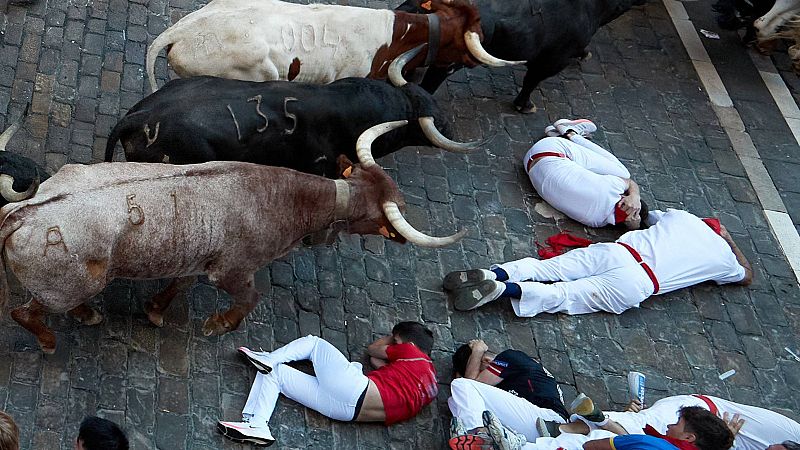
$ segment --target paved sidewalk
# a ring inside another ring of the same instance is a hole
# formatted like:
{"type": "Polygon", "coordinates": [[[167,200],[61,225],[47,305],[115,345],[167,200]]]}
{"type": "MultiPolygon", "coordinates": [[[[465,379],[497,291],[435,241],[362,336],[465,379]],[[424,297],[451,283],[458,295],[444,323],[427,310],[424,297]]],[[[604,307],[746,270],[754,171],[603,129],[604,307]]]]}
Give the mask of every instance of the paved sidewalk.
{"type": "MultiPolygon", "coordinates": [[[[592,58],[543,83],[533,96],[538,113],[521,116],[510,107],[524,73],[517,69],[475,69],[458,73],[437,93],[461,140],[496,135],[486,149],[462,157],[429,148],[408,148],[380,161],[399,184],[409,204],[407,218],[419,229],[439,236],[467,226],[470,234],[458,245],[439,250],[389,243],[379,237],[342,236],[334,247],[300,248],[262,270],[256,277],[263,301],[240,329],[221,338],[205,338],[199,330],[207,314],[228,304],[228,296],[205,283],[194,286],[187,301],[175,301],[161,330],[150,325],[142,311],[142,302],[166,283],[115,281],[96,302],[107,318],[97,327],[83,327],[60,315],[49,319],[60,341],[56,355],[43,357],[32,337],[4,314],[0,320],[0,406],[20,421],[24,449],[70,448],[82,416],[96,413],[124,425],[135,448],[243,449],[224,440],[214,431],[217,418],[237,419],[254,373],[234,351],[241,344],[269,349],[306,334],[319,334],[355,359],[363,359],[366,345],[401,319],[423,320],[436,332],[435,357],[442,385],[439,401],[411,422],[391,427],[336,423],[283,398],[271,425],[281,448],[385,449],[390,448],[442,449],[449,419],[446,403],[452,349],[479,335],[494,349],[513,347],[538,356],[562,384],[567,400],[584,391],[605,408],[621,407],[627,400],[626,372],[635,369],[648,374],[648,403],[671,394],[699,392],[775,409],[796,419],[800,410],[800,363],[790,358],[785,346],[800,354],[800,290],[767,225],[751,185],[715,115],[661,1],[652,0],[599,32],[591,44],[592,58]],[[656,207],[682,207],[700,216],[719,216],[753,264],[757,280],[748,288],[707,284],[654,298],[622,315],[514,317],[509,304],[493,304],[472,313],[454,312],[441,291],[441,278],[447,271],[532,255],[537,241],[566,229],[599,240],[613,240],[614,230],[587,230],[570,220],[555,221],[536,212],[541,200],[533,191],[519,160],[547,124],[560,117],[590,117],[602,128],[594,138],[622,158],[642,187],[645,200],[656,207]],[[735,376],[721,382],[717,375],[734,368],[735,376]]],[[[118,118],[149,91],[143,78],[145,45],[170,24],[202,3],[185,0],[39,0],[34,7],[0,6],[0,124],[4,127],[32,100],[32,114],[8,149],[35,159],[52,171],[68,162],[90,163],[101,160],[108,133],[118,118]]],[[[771,127],[769,105],[756,96],[742,118],[763,122],[764,140],[754,138],[763,156],[773,143],[796,155],[788,128],[771,127]]],[[[757,74],[737,84],[737,95],[762,96],[757,74]]],[[[384,9],[400,2],[371,1],[349,2],[384,9]]],[[[27,296],[16,285],[9,305],[18,305],[27,296]]],[[[156,70],[164,83],[167,73],[163,51],[156,70]]],[[[741,73],[753,72],[749,60],[741,59],[741,73]]]]}

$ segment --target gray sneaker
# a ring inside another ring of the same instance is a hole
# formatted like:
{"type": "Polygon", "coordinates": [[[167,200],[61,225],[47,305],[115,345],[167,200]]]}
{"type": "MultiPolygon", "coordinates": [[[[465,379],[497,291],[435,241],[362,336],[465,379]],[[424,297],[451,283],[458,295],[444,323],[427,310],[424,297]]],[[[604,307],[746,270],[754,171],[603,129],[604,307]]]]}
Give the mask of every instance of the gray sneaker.
{"type": "Polygon", "coordinates": [[[540,417],[536,421],[536,427],[537,431],[541,437],[549,437],[553,438],[558,437],[561,433],[558,422],[552,421],[547,421],[540,417]]]}
{"type": "Polygon", "coordinates": [[[573,413],[582,417],[588,421],[597,424],[601,424],[605,422],[606,418],[603,412],[593,403],[592,399],[581,392],[570,405],[570,409],[573,413]]]}
{"type": "Polygon", "coordinates": [[[504,426],[494,414],[490,411],[484,411],[482,416],[484,424],[487,429],[489,434],[494,442],[494,445],[497,450],[519,450],[523,448],[527,442],[527,438],[522,434],[516,432],[504,426]]]}
{"type": "Polygon", "coordinates": [[[485,280],[472,287],[466,287],[449,292],[449,296],[453,301],[456,310],[465,311],[475,309],[500,297],[505,290],[505,283],[494,280],[485,280]]]}
{"type": "Polygon", "coordinates": [[[452,417],[450,424],[450,439],[455,438],[459,436],[466,435],[467,431],[462,421],[457,417],[452,417]]]}
{"type": "Polygon", "coordinates": [[[468,270],[450,272],[444,277],[443,284],[443,288],[446,290],[453,290],[478,285],[481,281],[497,279],[495,273],[489,270],[481,269],[470,269],[468,270]]]}

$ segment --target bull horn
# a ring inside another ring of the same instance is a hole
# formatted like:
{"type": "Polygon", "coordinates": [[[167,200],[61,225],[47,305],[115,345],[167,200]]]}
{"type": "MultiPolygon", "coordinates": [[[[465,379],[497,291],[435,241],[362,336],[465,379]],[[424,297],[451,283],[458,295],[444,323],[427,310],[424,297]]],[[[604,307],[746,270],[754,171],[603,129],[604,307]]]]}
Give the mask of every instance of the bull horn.
{"type": "Polygon", "coordinates": [[[18,202],[32,197],[36,192],[39,186],[39,177],[35,178],[26,191],[22,192],[18,192],[13,189],[14,178],[7,174],[0,174],[0,194],[9,202],[18,202]]]}
{"type": "Polygon", "coordinates": [[[474,57],[483,64],[494,67],[500,67],[518,65],[527,63],[525,61],[512,61],[499,59],[489,54],[482,46],[479,35],[475,32],[471,31],[467,31],[464,36],[467,48],[473,57],[474,57]]]}
{"type": "Polygon", "coordinates": [[[388,69],[388,76],[393,85],[397,87],[401,87],[407,84],[407,81],[403,77],[402,72],[406,64],[419,54],[427,44],[423,44],[405,52],[393,60],[388,69]]]}
{"type": "Polygon", "coordinates": [[[407,125],[408,121],[405,120],[382,123],[369,128],[362,133],[359,137],[356,144],[356,152],[359,160],[363,167],[369,167],[377,164],[372,155],[371,145],[374,140],[386,133],[399,127],[407,125]]]}
{"type": "Polygon", "coordinates": [[[24,119],[27,115],[30,106],[29,102],[19,119],[5,130],[0,136],[0,151],[5,151],[8,143],[11,139],[13,135],[17,132],[21,125],[24,119]]]}
{"type": "Polygon", "coordinates": [[[453,141],[444,136],[435,126],[433,117],[428,116],[419,118],[419,123],[422,130],[425,135],[436,147],[453,152],[466,153],[478,148],[485,144],[487,141],[474,141],[465,143],[461,143],[453,141]]]}
{"type": "Polygon", "coordinates": [[[395,202],[387,201],[382,204],[385,215],[396,231],[408,241],[421,246],[430,247],[442,247],[453,244],[461,239],[467,233],[464,229],[453,235],[445,237],[435,237],[427,235],[417,230],[406,221],[395,202]]]}

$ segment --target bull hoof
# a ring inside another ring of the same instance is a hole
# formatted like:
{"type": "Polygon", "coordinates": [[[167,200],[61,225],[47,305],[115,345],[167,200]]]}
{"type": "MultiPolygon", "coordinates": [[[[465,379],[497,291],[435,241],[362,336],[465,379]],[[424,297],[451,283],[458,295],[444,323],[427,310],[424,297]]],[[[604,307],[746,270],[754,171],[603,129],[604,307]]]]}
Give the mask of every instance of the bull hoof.
{"type": "Polygon", "coordinates": [[[205,321],[203,327],[203,333],[205,336],[220,335],[224,334],[232,330],[233,327],[226,321],[223,315],[219,314],[214,314],[205,321]]]}
{"type": "Polygon", "coordinates": [[[162,313],[155,310],[153,306],[152,302],[146,302],[144,305],[144,309],[147,315],[150,322],[159,328],[163,327],[164,321],[162,313]]]}
{"type": "Polygon", "coordinates": [[[519,112],[523,114],[528,114],[535,113],[538,109],[535,105],[531,104],[530,105],[520,106],[515,104],[515,109],[519,112]]]}
{"type": "Polygon", "coordinates": [[[104,319],[103,315],[92,308],[91,313],[92,313],[90,317],[81,321],[82,325],[91,326],[96,325],[101,323],[104,319]]]}
{"type": "Polygon", "coordinates": [[[56,340],[54,335],[50,334],[45,336],[37,337],[37,340],[43,353],[50,355],[54,354],[56,350],[56,340]]]}

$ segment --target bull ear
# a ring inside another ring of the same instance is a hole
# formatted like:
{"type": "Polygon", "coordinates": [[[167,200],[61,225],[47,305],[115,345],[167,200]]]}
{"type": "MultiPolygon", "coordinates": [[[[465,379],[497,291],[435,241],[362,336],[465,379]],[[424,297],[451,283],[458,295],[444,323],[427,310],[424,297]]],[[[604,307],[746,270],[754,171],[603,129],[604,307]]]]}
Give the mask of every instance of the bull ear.
{"type": "Polygon", "coordinates": [[[432,8],[432,2],[433,1],[430,0],[420,3],[420,7],[423,9],[430,11],[432,8]]]}
{"type": "Polygon", "coordinates": [[[348,178],[352,172],[353,162],[348,159],[345,155],[340,155],[337,159],[339,170],[339,174],[344,178],[348,178]]]}

